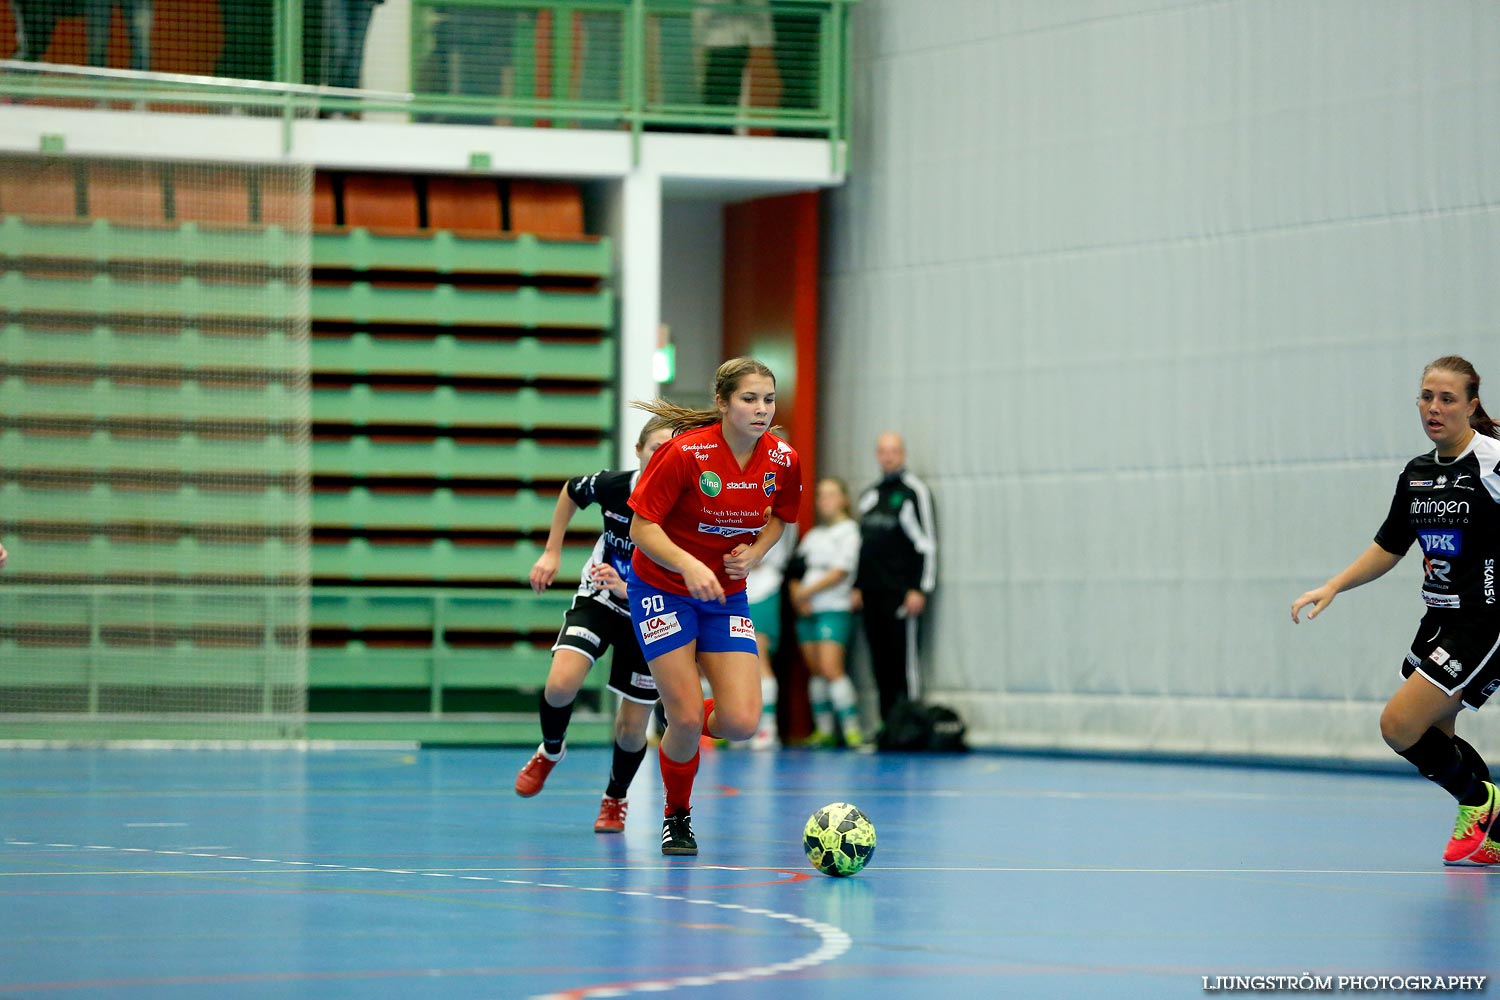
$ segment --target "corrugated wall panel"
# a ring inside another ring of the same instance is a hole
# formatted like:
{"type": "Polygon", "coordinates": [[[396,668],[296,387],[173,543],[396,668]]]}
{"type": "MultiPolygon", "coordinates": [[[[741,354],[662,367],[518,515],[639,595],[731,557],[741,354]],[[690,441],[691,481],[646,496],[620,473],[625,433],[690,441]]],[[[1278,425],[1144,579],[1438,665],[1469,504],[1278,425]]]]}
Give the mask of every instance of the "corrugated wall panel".
{"type": "Polygon", "coordinates": [[[857,128],[851,182],[831,197],[827,239],[820,442],[826,467],[869,480],[875,433],[894,428],[907,435],[913,468],[933,486],[940,516],[942,581],[927,660],[930,689],[961,707],[981,741],[1022,745],[1387,758],[1375,724],[1420,611],[1414,566],[1339,600],[1329,616],[1294,629],[1286,618],[1289,601],[1357,556],[1381,521],[1400,465],[1425,443],[1410,407],[1423,363],[1443,353],[1466,353],[1490,379],[1500,379],[1500,169],[1500,6],[1471,3],[1264,2],[920,3],[915,0],[865,0],[856,17],[854,80],[857,128]]]}

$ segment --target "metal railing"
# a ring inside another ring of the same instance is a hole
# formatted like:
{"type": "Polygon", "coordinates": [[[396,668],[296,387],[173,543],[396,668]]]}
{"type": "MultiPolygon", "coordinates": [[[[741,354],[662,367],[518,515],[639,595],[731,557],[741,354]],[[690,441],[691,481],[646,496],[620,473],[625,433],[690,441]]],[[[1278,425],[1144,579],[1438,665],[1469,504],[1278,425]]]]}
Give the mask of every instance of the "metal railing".
{"type": "MultiPolygon", "coordinates": [[[[260,115],[381,117],[424,122],[578,128],[783,134],[843,141],[846,137],[849,18],[853,0],[391,0],[220,0],[220,23],[159,25],[154,32],[132,33],[115,24],[111,47],[81,46],[84,16],[47,15],[48,0],[38,0],[20,22],[12,59],[0,60],[0,94],[11,101],[152,110],[234,111],[260,115]]],[[[134,0],[131,9],[150,8],[151,0],[134,0]]]]}

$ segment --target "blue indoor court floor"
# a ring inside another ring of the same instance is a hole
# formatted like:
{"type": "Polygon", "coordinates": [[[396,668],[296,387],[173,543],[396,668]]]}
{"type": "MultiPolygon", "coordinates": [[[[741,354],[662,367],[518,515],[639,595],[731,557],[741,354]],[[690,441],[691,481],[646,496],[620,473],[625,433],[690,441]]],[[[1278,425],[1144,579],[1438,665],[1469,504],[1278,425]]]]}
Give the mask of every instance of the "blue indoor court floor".
{"type": "Polygon", "coordinates": [[[659,854],[660,788],[653,751],[635,784],[627,834],[596,836],[591,828],[609,759],[606,749],[572,750],[537,799],[518,800],[510,785],[528,749],[364,750],[286,751],[0,750],[0,1000],[44,998],[571,998],[661,995],[738,998],[1203,997],[1217,976],[1440,976],[1500,974],[1500,870],[1440,865],[1454,810],[1443,792],[1414,776],[995,755],[915,756],[812,752],[706,751],[694,803],[699,857],[667,860],[659,854]],[[852,800],[874,819],[880,839],[870,868],[850,880],[815,873],[800,855],[800,827],[817,805],[852,800]]]}

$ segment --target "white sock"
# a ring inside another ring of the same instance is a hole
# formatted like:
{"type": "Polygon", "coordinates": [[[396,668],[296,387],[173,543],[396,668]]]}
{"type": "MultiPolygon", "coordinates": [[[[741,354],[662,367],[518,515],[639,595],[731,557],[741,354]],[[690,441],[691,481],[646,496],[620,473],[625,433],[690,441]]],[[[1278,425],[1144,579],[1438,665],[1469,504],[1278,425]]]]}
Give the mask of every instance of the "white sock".
{"type": "Polygon", "coordinates": [[[858,718],[857,696],[851,680],[845,675],[829,683],[829,692],[832,703],[841,724],[847,725],[851,722],[857,726],[858,718]]]}
{"type": "Polygon", "coordinates": [[[830,697],[830,684],[822,677],[814,676],[809,679],[809,695],[815,728],[819,734],[832,736],[834,730],[834,715],[830,697]]]}

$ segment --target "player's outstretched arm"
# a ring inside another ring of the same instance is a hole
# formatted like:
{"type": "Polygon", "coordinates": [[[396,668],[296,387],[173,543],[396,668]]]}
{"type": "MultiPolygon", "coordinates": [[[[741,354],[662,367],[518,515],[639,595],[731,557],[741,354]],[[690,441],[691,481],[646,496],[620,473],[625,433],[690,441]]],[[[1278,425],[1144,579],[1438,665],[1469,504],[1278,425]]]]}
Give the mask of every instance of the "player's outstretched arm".
{"type": "Polygon", "coordinates": [[[573,516],[579,509],[568,494],[566,484],[560,492],[553,514],[548,537],[543,553],[534,564],[529,575],[529,582],[534,592],[541,594],[554,581],[559,569],[563,539],[573,516]]]}
{"type": "Polygon", "coordinates": [[[1291,604],[1291,617],[1294,624],[1299,622],[1299,610],[1310,605],[1308,620],[1316,618],[1333,600],[1338,593],[1360,586],[1388,573],[1400,561],[1401,556],[1388,551],[1376,543],[1372,543],[1354,562],[1324,584],[1301,595],[1291,604]]]}

